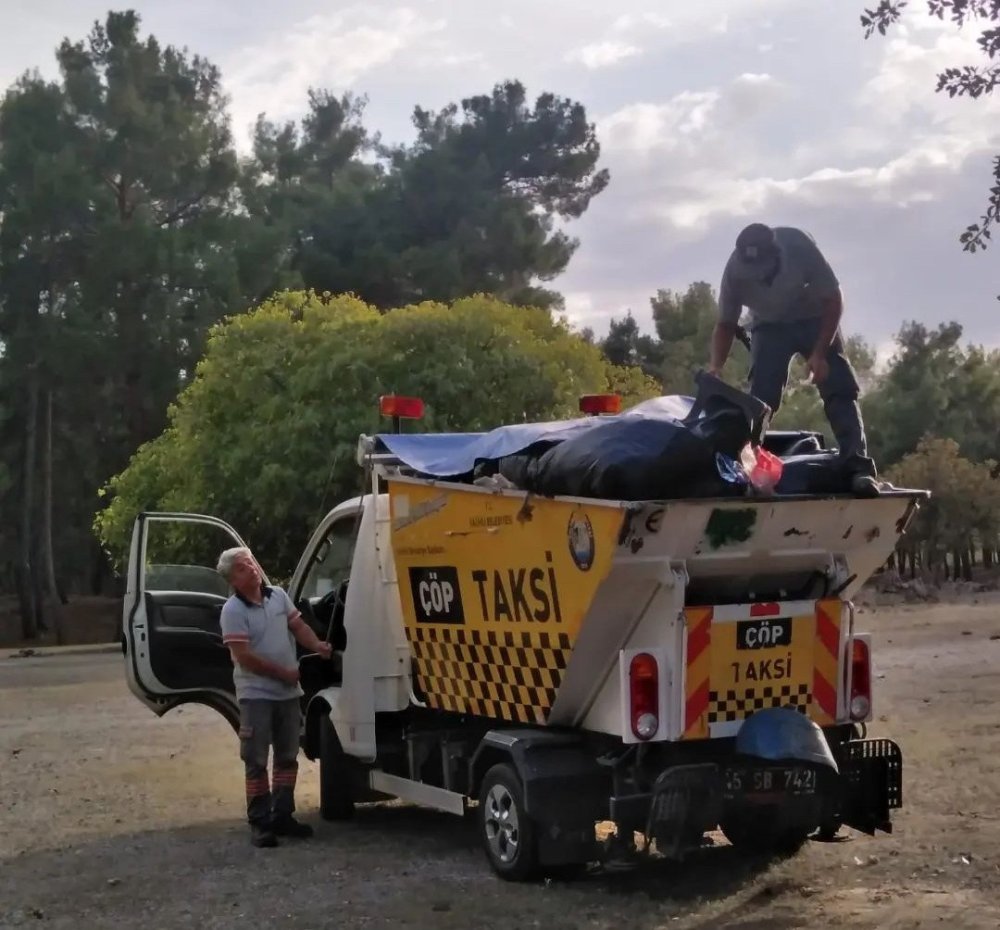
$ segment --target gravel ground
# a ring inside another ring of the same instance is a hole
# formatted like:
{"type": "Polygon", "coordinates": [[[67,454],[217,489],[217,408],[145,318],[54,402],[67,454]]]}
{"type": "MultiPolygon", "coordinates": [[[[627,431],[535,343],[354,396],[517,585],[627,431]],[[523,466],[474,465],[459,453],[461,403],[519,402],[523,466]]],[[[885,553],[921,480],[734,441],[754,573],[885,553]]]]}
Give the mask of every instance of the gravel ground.
{"type": "Polygon", "coordinates": [[[892,837],[869,838],[849,832],[845,842],[810,845],[788,861],[759,861],[739,855],[723,841],[681,865],[653,861],[634,871],[592,874],[573,884],[510,885],[489,873],[469,822],[398,803],[362,809],[351,825],[327,824],[317,818],[317,765],[301,759],[299,815],[317,828],[316,838],[267,851],[250,848],[242,811],[242,768],[231,729],[208,709],[186,707],[159,720],[127,693],[119,655],[55,651],[39,656],[0,659],[0,927],[70,927],[217,928],[242,926],[370,928],[658,928],[935,927],[952,918],[965,930],[1000,926],[1000,728],[1000,606],[969,604],[867,611],[860,618],[876,635],[879,686],[873,735],[890,735],[901,743],[905,759],[904,807],[892,837]]]}

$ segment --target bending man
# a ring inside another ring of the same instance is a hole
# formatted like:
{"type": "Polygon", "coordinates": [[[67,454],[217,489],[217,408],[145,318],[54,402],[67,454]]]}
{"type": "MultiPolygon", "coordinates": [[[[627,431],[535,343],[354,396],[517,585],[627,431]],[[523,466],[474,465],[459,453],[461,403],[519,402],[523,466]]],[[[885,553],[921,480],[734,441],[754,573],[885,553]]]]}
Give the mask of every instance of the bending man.
{"type": "Polygon", "coordinates": [[[712,335],[710,371],[718,377],[730,352],[743,307],[749,308],[751,351],[750,392],[777,412],[787,383],[790,361],[795,354],[803,355],[823,401],[825,412],[837,441],[845,473],[853,493],[860,496],[876,496],[879,490],[874,463],[869,456],[858,399],[859,387],[854,370],[845,355],[840,328],[843,299],[838,279],[811,236],[800,229],[753,223],[741,231],[723,273],[719,296],[719,318],[712,335]]]}

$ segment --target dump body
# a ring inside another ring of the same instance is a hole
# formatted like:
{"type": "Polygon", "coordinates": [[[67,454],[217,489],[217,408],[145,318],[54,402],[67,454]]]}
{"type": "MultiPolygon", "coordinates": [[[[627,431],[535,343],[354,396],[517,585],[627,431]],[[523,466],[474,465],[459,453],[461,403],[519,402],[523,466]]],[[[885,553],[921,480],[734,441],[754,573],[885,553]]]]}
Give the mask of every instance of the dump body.
{"type": "Polygon", "coordinates": [[[732,736],[749,713],[766,707],[796,706],[822,727],[845,719],[843,662],[852,619],[847,599],[888,557],[914,506],[915,496],[902,492],[873,500],[808,498],[700,500],[634,504],[580,499],[553,498],[389,475],[390,537],[405,633],[413,654],[416,694],[428,707],[513,723],[577,727],[634,741],[623,706],[622,654],[652,649],[662,666],[662,710],[656,741],[732,736]]]}

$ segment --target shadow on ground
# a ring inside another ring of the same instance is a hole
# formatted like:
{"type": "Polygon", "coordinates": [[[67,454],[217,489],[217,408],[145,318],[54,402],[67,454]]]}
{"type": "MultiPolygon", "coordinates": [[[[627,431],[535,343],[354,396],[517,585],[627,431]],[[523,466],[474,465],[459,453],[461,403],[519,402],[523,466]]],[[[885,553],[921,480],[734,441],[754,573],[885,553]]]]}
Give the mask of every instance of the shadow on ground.
{"type": "MultiPolygon", "coordinates": [[[[786,882],[763,879],[775,860],[747,856],[728,846],[700,850],[681,863],[652,858],[626,870],[594,870],[574,881],[505,882],[493,875],[479,846],[472,813],[464,819],[414,806],[391,804],[360,808],[352,822],[326,824],[310,809],[299,814],[317,830],[309,841],[286,841],[277,849],[261,850],[250,847],[246,825],[233,819],[173,829],[96,836],[68,846],[0,858],[0,925],[18,925],[41,912],[49,927],[103,924],[123,920],[135,926],[147,912],[163,930],[189,925],[191,918],[211,915],[213,928],[246,920],[247,889],[267,887],[261,918],[281,919],[281,926],[309,926],[328,917],[331,902],[336,902],[339,926],[407,926],[478,927],[540,926],[550,930],[579,926],[614,927],[626,922],[637,930],[649,930],[676,916],[698,922],[698,912],[706,908],[745,920],[780,894],[795,890],[786,882]]],[[[754,927],[754,923],[720,923],[715,920],[706,926],[754,927]]],[[[767,922],[768,930],[782,930],[780,920],[767,922]]]]}

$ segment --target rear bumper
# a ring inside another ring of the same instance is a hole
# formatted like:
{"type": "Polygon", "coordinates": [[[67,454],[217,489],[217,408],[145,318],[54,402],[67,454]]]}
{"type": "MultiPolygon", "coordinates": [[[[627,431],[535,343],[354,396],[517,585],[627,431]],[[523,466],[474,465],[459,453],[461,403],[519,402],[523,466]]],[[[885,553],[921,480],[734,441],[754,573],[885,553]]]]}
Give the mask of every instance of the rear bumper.
{"type": "Polygon", "coordinates": [[[610,798],[610,818],[625,827],[657,839],[657,845],[678,852],[735,813],[766,810],[776,824],[809,832],[830,824],[842,824],[868,834],[892,831],[891,812],[902,805],[902,757],[899,747],[889,739],[848,740],[833,749],[839,771],[798,761],[777,762],[743,756],[668,767],[658,776],[650,791],[610,798]]]}

